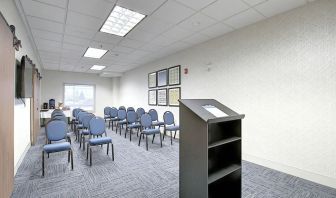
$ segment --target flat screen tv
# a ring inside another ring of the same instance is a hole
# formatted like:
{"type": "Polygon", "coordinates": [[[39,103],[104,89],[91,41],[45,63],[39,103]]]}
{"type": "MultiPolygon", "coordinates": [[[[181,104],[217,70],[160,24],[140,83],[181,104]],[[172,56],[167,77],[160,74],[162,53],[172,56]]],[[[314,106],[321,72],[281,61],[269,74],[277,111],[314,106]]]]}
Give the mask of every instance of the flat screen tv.
{"type": "Polygon", "coordinates": [[[33,97],[33,70],[34,68],[30,61],[28,60],[26,56],[24,56],[21,58],[21,62],[20,63],[17,59],[16,64],[16,98],[29,98],[33,97]]]}

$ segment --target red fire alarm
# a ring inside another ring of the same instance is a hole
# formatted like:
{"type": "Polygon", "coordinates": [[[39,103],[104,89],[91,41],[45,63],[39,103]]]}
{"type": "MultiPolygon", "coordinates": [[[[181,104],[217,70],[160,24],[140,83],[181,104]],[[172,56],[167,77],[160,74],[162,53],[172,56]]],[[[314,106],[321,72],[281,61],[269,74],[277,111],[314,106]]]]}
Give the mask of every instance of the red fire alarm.
{"type": "Polygon", "coordinates": [[[188,74],[188,68],[184,68],[184,74],[188,74]]]}

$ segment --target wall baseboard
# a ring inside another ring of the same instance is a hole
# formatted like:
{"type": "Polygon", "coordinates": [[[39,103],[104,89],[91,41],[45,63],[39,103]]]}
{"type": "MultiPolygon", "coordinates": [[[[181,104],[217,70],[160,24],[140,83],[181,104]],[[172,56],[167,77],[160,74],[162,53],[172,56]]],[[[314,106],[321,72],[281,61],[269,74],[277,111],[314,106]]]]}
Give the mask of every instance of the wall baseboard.
{"type": "Polygon", "coordinates": [[[298,177],[317,183],[323,185],[333,188],[336,188],[336,178],[333,178],[326,176],[314,173],[304,170],[289,166],[272,161],[261,158],[251,155],[244,153],[243,152],[242,158],[243,156],[243,160],[247,161],[263,166],[282,172],[298,177]]]}
{"type": "Polygon", "coordinates": [[[17,163],[14,167],[14,176],[16,175],[17,171],[21,164],[28,151],[31,146],[31,143],[29,142],[24,151],[20,157],[20,158],[17,163]]]}

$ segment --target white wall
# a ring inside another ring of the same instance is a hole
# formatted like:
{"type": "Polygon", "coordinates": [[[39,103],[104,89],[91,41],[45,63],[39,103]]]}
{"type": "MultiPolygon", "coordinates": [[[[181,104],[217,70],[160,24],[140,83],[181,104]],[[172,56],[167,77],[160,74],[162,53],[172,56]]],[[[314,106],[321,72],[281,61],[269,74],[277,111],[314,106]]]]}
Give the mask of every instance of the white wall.
{"type": "Polygon", "coordinates": [[[113,83],[112,78],[106,78],[100,77],[96,74],[90,74],[70,72],[61,72],[57,71],[45,70],[44,73],[41,84],[42,86],[42,92],[41,103],[47,102],[51,99],[56,99],[56,105],[59,101],[63,101],[64,93],[64,83],[83,84],[88,84],[95,85],[96,92],[95,109],[95,114],[100,116],[104,116],[103,111],[104,107],[108,106],[112,106],[114,104],[113,97],[114,99],[113,92],[113,83]]]}
{"type": "MultiPolygon", "coordinates": [[[[128,72],[121,78],[120,103],[129,106],[152,108],[147,105],[147,73],[164,68],[181,64],[183,68],[189,68],[189,75],[182,75],[182,98],[214,98],[238,112],[247,115],[243,122],[243,158],[250,161],[330,186],[336,187],[336,127],[335,123],[336,113],[336,82],[335,78],[336,70],[336,0],[321,0],[242,29],[228,34],[195,47],[188,49],[128,72]],[[210,72],[206,67],[211,61],[210,72]]],[[[169,108],[157,107],[161,118],[164,111],[169,108]]],[[[174,114],[178,119],[178,109],[173,107],[174,114]]]]}
{"type": "MultiPolygon", "coordinates": [[[[14,115],[14,159],[15,173],[21,161],[30,145],[30,99],[26,99],[25,104],[20,100],[15,100],[14,115]]],[[[16,28],[16,33],[17,37],[21,40],[22,44],[22,48],[18,51],[15,52],[15,57],[20,61],[22,56],[27,55],[29,56],[31,60],[35,63],[38,69],[41,70],[31,41],[28,36],[27,31],[21,19],[18,11],[13,0],[0,0],[0,10],[3,15],[7,21],[9,25],[14,25],[16,28]]]]}

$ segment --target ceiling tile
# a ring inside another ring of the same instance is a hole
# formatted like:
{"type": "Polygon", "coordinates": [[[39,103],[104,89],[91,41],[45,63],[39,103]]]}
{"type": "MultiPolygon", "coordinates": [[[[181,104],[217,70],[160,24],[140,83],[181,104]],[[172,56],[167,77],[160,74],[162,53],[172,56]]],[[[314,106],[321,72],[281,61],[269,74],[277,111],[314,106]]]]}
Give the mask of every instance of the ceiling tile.
{"type": "Polygon", "coordinates": [[[210,37],[213,38],[217,37],[234,30],[234,29],[226,25],[221,23],[218,23],[213,25],[209,27],[208,27],[201,31],[201,33],[210,37]]]}
{"type": "Polygon", "coordinates": [[[69,35],[74,36],[81,38],[92,39],[97,32],[97,30],[87,29],[88,28],[75,27],[70,25],[66,25],[65,29],[65,33],[69,35]]]}
{"type": "Polygon", "coordinates": [[[148,16],[150,17],[146,18],[140,23],[136,26],[134,30],[138,30],[140,31],[147,32],[158,35],[165,31],[174,25],[174,24],[167,22],[164,21],[159,19],[152,16],[148,16]]]}
{"type": "Polygon", "coordinates": [[[148,43],[144,45],[139,49],[141,49],[146,51],[155,52],[160,50],[165,47],[161,45],[156,45],[152,43],[148,43]]]}
{"type": "Polygon", "coordinates": [[[64,37],[63,42],[65,43],[78,45],[82,46],[86,46],[86,47],[90,44],[90,40],[86,39],[84,39],[72,36],[66,35],[64,35],[64,37]]]}
{"type": "Polygon", "coordinates": [[[88,47],[87,46],[83,46],[67,43],[63,43],[62,48],[68,50],[79,52],[83,53],[84,55],[84,53],[88,47]]]}
{"type": "Polygon", "coordinates": [[[196,32],[207,27],[216,23],[217,23],[217,21],[203,14],[199,13],[198,13],[194,15],[180,23],[178,26],[191,31],[196,32]]]}
{"type": "Polygon", "coordinates": [[[113,50],[111,49],[115,48],[116,44],[112,44],[103,42],[92,41],[91,43],[90,41],[89,47],[102,49],[109,50],[113,50]]]}
{"type": "Polygon", "coordinates": [[[144,42],[135,40],[133,39],[124,38],[119,44],[122,46],[133,48],[138,48],[145,44],[144,42]]]}
{"type": "Polygon", "coordinates": [[[164,33],[162,35],[172,40],[173,41],[177,41],[187,37],[188,36],[192,34],[193,34],[193,32],[189,30],[184,29],[179,26],[175,26],[164,33]]]}
{"type": "MultiPolygon", "coordinates": [[[[51,5],[57,6],[62,8],[66,8],[68,3],[68,0],[56,0],[58,1],[52,0],[33,0],[35,1],[51,5]]],[[[26,0],[22,0],[24,1],[26,0]]]]}
{"type": "Polygon", "coordinates": [[[62,42],[63,36],[62,34],[58,33],[51,32],[42,30],[35,29],[31,29],[32,31],[32,35],[33,33],[34,38],[40,38],[50,40],[59,41],[57,42],[62,42]]]}
{"type": "Polygon", "coordinates": [[[268,17],[274,16],[275,15],[289,10],[303,5],[307,2],[304,0],[284,0],[278,1],[280,0],[269,0],[266,2],[256,6],[255,9],[256,9],[264,15],[268,17]]]}
{"type": "Polygon", "coordinates": [[[58,63],[54,63],[44,62],[43,65],[45,69],[50,70],[59,70],[59,64],[58,63]]]}
{"type": "Polygon", "coordinates": [[[119,53],[130,53],[136,50],[133,48],[126,47],[122,46],[117,46],[111,50],[114,52],[119,53]]]}
{"type": "Polygon", "coordinates": [[[164,0],[119,0],[117,4],[122,7],[127,8],[140,13],[142,14],[149,15],[159,7],[166,1],[164,0]]]}
{"type": "Polygon", "coordinates": [[[66,14],[65,9],[54,6],[52,6],[42,3],[36,1],[28,0],[21,0],[21,3],[23,8],[26,15],[33,16],[41,18],[46,19],[53,21],[64,23],[66,14]]]}
{"type": "Polygon", "coordinates": [[[203,8],[216,1],[217,0],[195,0],[197,1],[193,0],[175,0],[178,1],[180,3],[181,3],[188,6],[189,7],[194,9],[195,10],[199,10],[203,8]]]}
{"type": "Polygon", "coordinates": [[[253,9],[248,9],[250,10],[245,11],[230,18],[224,21],[224,23],[229,25],[237,29],[243,27],[257,22],[266,18],[260,14],[253,9]]]}
{"type": "Polygon", "coordinates": [[[69,64],[65,65],[60,65],[60,70],[63,71],[73,71],[75,67],[75,65],[72,65],[69,64]]]}
{"type": "Polygon", "coordinates": [[[167,46],[175,42],[176,40],[171,39],[164,36],[159,36],[157,37],[148,43],[151,44],[165,46],[167,46]]]}
{"type": "Polygon", "coordinates": [[[97,32],[97,33],[94,38],[93,40],[99,42],[105,43],[116,44],[120,42],[124,37],[122,37],[106,33],[101,32],[97,32]]]}
{"type": "Polygon", "coordinates": [[[92,29],[98,31],[102,25],[104,21],[104,20],[93,17],[75,12],[71,11],[69,11],[67,15],[66,25],[70,25],[85,28],[92,29]]]}
{"type": "Polygon", "coordinates": [[[194,45],[204,42],[210,39],[211,38],[205,35],[203,35],[199,33],[198,33],[196,34],[195,34],[183,40],[183,41],[188,43],[194,45]]]}
{"type": "Polygon", "coordinates": [[[239,0],[219,0],[202,10],[201,12],[205,14],[218,20],[223,20],[238,13],[248,9],[249,8],[246,4],[239,0]]]}
{"type": "Polygon", "coordinates": [[[190,16],[194,13],[195,13],[195,11],[181,4],[171,0],[168,0],[168,1],[151,15],[154,17],[170,23],[176,24],[190,16]]]}
{"type": "Polygon", "coordinates": [[[141,41],[149,41],[155,38],[158,34],[155,34],[139,30],[140,29],[135,28],[126,35],[126,38],[128,38],[141,41]]]}
{"type": "Polygon", "coordinates": [[[51,31],[52,32],[59,33],[63,34],[63,24],[61,23],[51,21],[38,18],[29,16],[27,16],[27,19],[30,26],[32,28],[43,30],[51,31]]]}
{"type": "Polygon", "coordinates": [[[268,1],[269,0],[242,0],[247,3],[251,6],[254,6],[261,3],[268,1]]]}
{"type": "Polygon", "coordinates": [[[87,15],[100,18],[105,20],[107,18],[111,11],[113,7],[115,2],[111,2],[103,0],[85,0],[87,1],[79,0],[69,0],[69,9],[70,11],[74,11],[87,15]]]}
{"type": "Polygon", "coordinates": [[[62,43],[60,42],[49,40],[38,38],[37,39],[36,37],[35,42],[38,48],[41,47],[45,47],[60,48],[62,47],[62,43]]]}

